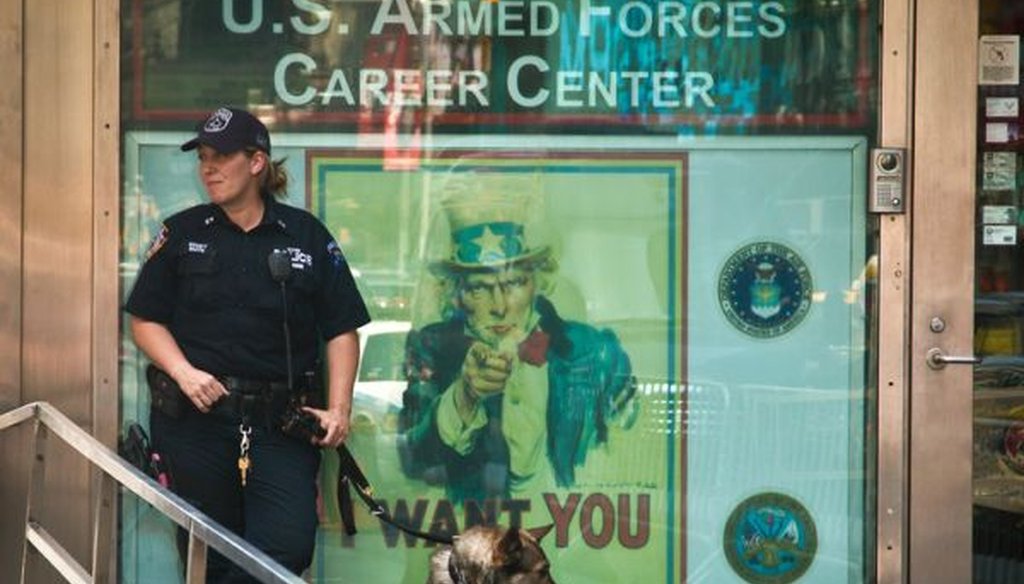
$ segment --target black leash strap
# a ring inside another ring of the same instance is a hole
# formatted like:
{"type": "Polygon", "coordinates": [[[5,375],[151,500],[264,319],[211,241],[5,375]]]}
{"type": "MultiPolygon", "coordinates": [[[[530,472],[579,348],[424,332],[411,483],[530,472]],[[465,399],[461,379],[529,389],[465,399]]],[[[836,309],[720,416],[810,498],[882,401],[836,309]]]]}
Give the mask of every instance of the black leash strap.
{"type": "Polygon", "coordinates": [[[418,531],[395,521],[387,512],[382,505],[373,498],[373,488],[360,468],[346,445],[342,444],[337,449],[340,465],[338,477],[338,501],[340,514],[345,531],[348,535],[354,535],[356,531],[350,491],[350,485],[354,488],[356,493],[366,505],[372,514],[380,520],[412,536],[443,545],[450,545],[454,542],[451,538],[418,531]]]}
{"type": "Polygon", "coordinates": [[[357,531],[355,526],[354,509],[352,501],[350,486],[350,480],[343,472],[339,472],[337,489],[338,488],[337,496],[340,516],[345,533],[350,536],[355,535],[357,531]]]}

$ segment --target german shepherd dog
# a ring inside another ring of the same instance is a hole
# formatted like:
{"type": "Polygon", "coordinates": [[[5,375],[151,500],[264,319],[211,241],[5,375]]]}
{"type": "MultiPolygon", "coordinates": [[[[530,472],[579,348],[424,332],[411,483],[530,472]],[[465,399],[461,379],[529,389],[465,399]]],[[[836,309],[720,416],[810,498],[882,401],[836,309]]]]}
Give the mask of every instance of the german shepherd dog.
{"type": "Polygon", "coordinates": [[[430,564],[430,574],[426,584],[555,584],[549,573],[550,564],[538,542],[554,527],[550,526],[534,529],[506,528],[483,526],[476,526],[457,536],[452,545],[441,547],[432,554],[430,564]]]}

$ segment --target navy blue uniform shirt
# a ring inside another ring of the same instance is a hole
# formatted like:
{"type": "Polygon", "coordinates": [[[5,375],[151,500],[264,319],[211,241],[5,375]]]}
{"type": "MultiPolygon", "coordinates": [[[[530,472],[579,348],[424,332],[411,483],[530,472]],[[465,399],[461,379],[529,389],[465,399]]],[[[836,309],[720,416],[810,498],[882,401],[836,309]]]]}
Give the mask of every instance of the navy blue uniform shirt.
{"type": "Polygon", "coordinates": [[[267,257],[275,251],[286,251],[290,259],[291,270],[286,286],[294,374],[313,370],[319,350],[318,343],[355,329],[371,320],[340,247],[324,226],[308,212],[279,203],[266,196],[262,223],[247,233],[231,222],[218,206],[211,204],[198,205],[167,218],[160,234],[152,244],[125,307],[136,317],[166,325],[191,364],[214,375],[260,380],[283,380],[287,378],[281,285],[272,279],[267,257]]]}

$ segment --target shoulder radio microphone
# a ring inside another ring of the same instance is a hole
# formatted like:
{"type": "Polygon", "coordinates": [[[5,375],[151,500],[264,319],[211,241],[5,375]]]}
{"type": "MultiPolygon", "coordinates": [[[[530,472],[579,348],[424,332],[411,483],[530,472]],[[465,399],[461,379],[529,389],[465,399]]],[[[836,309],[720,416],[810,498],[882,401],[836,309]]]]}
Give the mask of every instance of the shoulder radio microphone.
{"type": "Polygon", "coordinates": [[[273,250],[268,257],[268,264],[272,279],[276,282],[282,283],[282,285],[290,278],[292,270],[290,254],[284,250],[273,250]]]}
{"type": "Polygon", "coordinates": [[[287,386],[290,393],[294,390],[293,383],[292,360],[288,311],[288,305],[286,291],[286,283],[292,274],[291,255],[285,250],[274,249],[268,256],[268,265],[272,279],[280,284],[283,310],[283,326],[286,358],[287,386]]]}

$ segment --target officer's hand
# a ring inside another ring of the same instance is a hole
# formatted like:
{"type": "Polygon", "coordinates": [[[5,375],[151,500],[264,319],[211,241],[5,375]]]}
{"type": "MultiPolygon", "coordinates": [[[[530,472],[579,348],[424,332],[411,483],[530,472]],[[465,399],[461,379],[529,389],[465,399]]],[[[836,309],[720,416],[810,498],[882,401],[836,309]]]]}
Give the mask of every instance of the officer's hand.
{"type": "Polygon", "coordinates": [[[338,410],[329,409],[324,410],[308,407],[302,407],[303,410],[316,416],[319,421],[322,428],[326,431],[326,435],[322,438],[318,439],[314,436],[312,444],[327,448],[334,448],[342,444],[348,436],[350,428],[350,416],[338,410]]]}
{"type": "Polygon", "coordinates": [[[183,392],[195,406],[199,410],[204,413],[208,413],[214,404],[228,394],[226,388],[212,375],[204,371],[189,366],[176,369],[172,376],[183,392]]]}
{"type": "Polygon", "coordinates": [[[475,342],[468,351],[463,365],[463,383],[465,390],[474,393],[476,398],[484,397],[502,392],[511,373],[513,359],[510,355],[495,351],[483,343],[475,342]]]}

